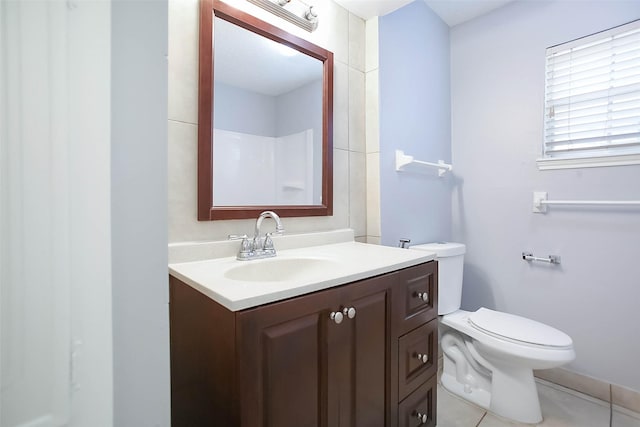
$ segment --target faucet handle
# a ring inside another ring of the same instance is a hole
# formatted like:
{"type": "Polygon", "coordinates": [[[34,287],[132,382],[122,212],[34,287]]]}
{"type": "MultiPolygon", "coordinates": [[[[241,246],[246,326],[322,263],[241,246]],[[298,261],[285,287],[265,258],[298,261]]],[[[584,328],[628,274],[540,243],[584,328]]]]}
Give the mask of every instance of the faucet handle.
{"type": "Polygon", "coordinates": [[[263,249],[271,251],[274,250],[274,246],[273,241],[271,237],[272,233],[266,233],[263,243],[263,249]]]}
{"type": "Polygon", "coordinates": [[[253,245],[252,247],[252,243],[248,238],[244,238],[242,241],[241,246],[240,253],[249,253],[253,251],[254,249],[253,245]]]}
{"type": "Polygon", "coordinates": [[[247,239],[248,237],[246,234],[242,235],[229,234],[228,236],[228,240],[234,240],[247,239]]]}
{"type": "Polygon", "coordinates": [[[244,258],[248,255],[253,251],[253,246],[247,235],[228,235],[228,240],[242,240],[240,247],[239,253],[238,254],[238,258],[244,258]]]}

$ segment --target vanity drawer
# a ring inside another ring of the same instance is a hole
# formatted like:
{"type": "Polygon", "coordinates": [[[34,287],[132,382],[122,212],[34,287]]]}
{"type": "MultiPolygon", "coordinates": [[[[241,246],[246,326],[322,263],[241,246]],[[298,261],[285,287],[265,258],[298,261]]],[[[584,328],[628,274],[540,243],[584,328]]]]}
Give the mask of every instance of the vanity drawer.
{"type": "Polygon", "coordinates": [[[437,301],[438,295],[437,282],[437,261],[427,263],[408,268],[397,273],[394,289],[394,300],[393,305],[394,319],[394,326],[397,336],[403,335],[408,332],[437,317],[437,301]]]}
{"type": "Polygon", "coordinates": [[[398,427],[436,427],[436,417],[437,405],[436,401],[437,385],[437,377],[435,374],[428,382],[424,383],[421,387],[411,394],[399,404],[398,418],[398,427]]]}
{"type": "Polygon", "coordinates": [[[399,343],[398,347],[399,355],[399,373],[398,378],[399,396],[399,400],[403,399],[422,384],[430,377],[436,373],[437,365],[437,353],[438,321],[435,319],[422,326],[399,338],[399,343]]]}

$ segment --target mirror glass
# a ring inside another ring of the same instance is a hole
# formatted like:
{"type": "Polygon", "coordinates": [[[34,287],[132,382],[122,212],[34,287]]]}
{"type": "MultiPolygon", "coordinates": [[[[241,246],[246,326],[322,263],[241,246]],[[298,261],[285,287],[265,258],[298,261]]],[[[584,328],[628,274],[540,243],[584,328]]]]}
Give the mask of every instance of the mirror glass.
{"type": "Polygon", "coordinates": [[[332,53],[300,39],[217,0],[201,2],[199,110],[198,175],[198,216],[199,220],[254,218],[263,210],[274,209],[282,216],[332,215],[332,124],[333,58],[332,53]]]}
{"type": "Polygon", "coordinates": [[[214,206],[283,205],[318,205],[322,203],[322,91],[323,65],[321,61],[282,44],[259,35],[219,18],[214,18],[214,77],[213,194],[214,206]]]}

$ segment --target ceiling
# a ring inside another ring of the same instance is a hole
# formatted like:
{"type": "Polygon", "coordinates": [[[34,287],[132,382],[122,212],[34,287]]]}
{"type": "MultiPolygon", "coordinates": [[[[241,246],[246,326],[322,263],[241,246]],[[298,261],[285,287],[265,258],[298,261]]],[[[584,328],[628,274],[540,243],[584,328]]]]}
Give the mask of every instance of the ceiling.
{"type": "Polygon", "coordinates": [[[314,82],[322,81],[323,73],[323,63],[319,60],[265,37],[261,36],[215,16],[214,32],[215,48],[215,82],[270,96],[278,96],[314,82]]]}
{"type": "MultiPolygon", "coordinates": [[[[424,0],[431,9],[446,23],[451,27],[480,16],[492,10],[511,2],[512,0],[424,0]]],[[[375,16],[381,16],[394,11],[415,0],[334,0],[339,4],[351,12],[365,20],[369,19],[375,16]]]]}
{"type": "Polygon", "coordinates": [[[349,11],[365,20],[367,20],[375,16],[383,16],[415,0],[333,0],[337,3],[349,11]]]}

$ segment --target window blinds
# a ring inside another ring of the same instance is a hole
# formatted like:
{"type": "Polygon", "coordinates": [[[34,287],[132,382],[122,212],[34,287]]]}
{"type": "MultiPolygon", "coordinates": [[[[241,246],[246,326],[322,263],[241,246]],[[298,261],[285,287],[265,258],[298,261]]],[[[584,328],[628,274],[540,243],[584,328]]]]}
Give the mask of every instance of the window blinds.
{"type": "Polygon", "coordinates": [[[544,158],[575,158],[617,156],[640,153],[640,20],[578,40],[547,49],[546,62],[545,119],[544,158]]]}

